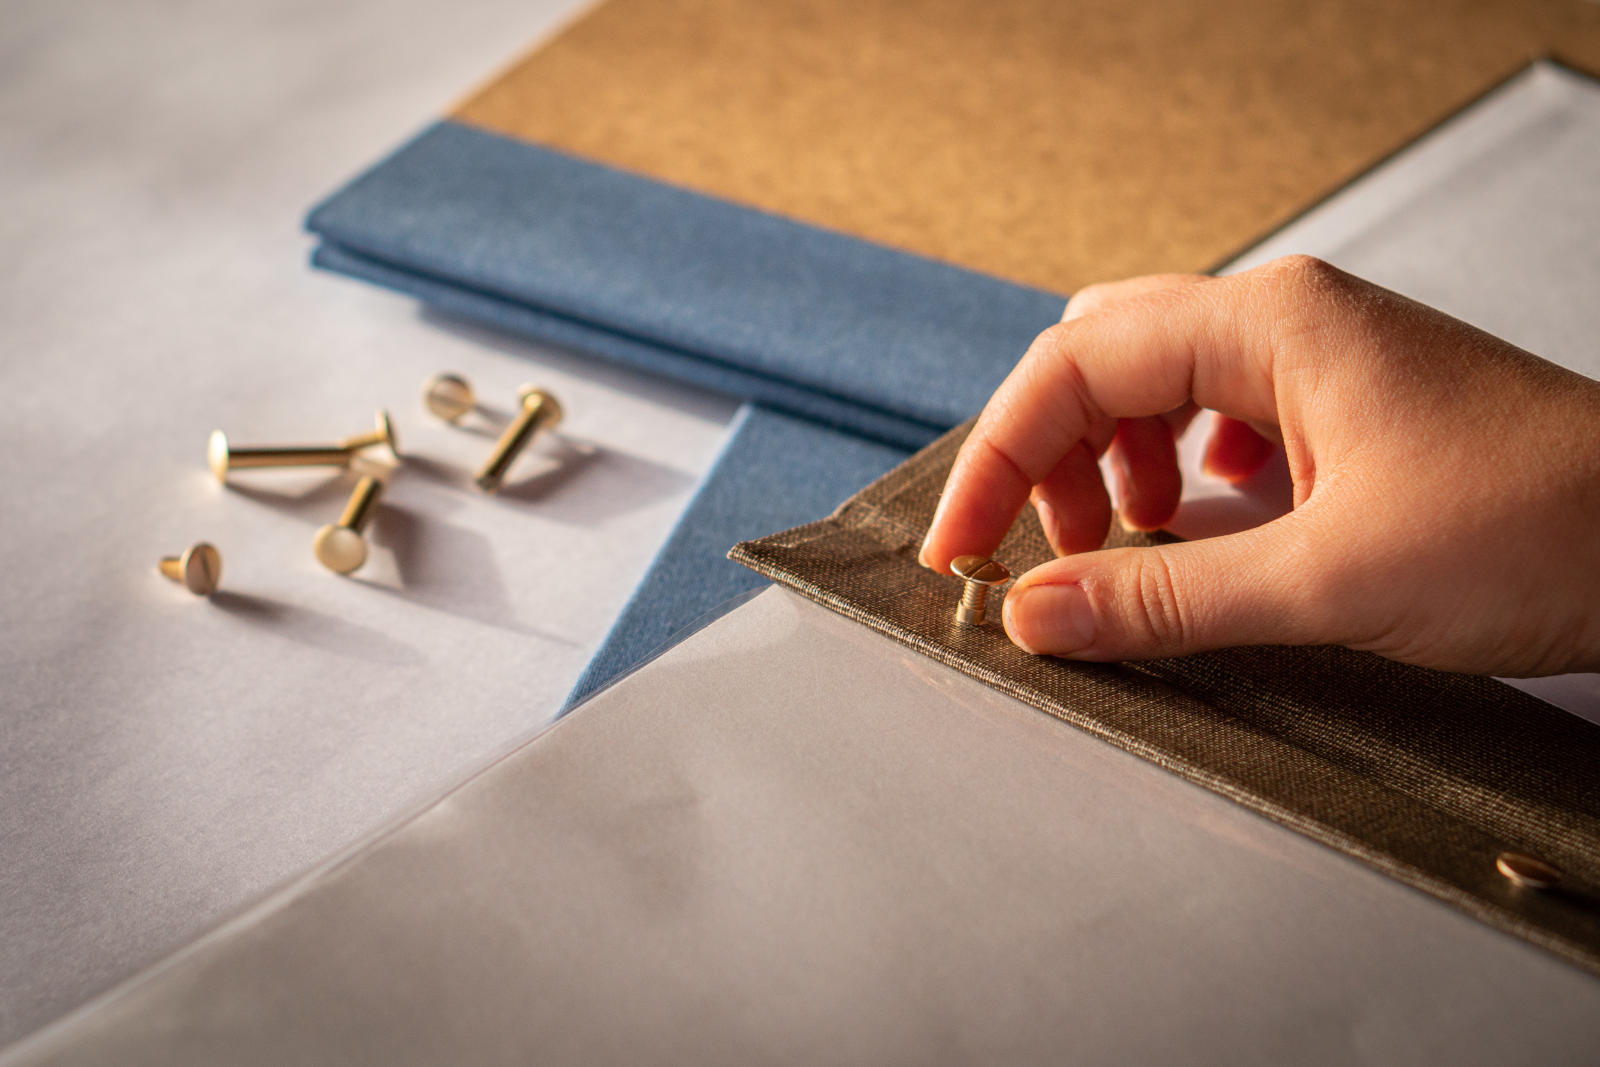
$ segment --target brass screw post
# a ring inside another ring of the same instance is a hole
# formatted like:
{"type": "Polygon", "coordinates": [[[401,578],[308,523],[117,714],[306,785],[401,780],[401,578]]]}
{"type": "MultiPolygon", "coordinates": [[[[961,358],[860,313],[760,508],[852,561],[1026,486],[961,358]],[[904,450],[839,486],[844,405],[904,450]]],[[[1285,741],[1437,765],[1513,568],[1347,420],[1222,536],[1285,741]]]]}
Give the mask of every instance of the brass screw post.
{"type": "Polygon", "coordinates": [[[215,430],[211,435],[208,446],[208,465],[219,483],[225,483],[232,469],[271,467],[330,466],[343,467],[348,466],[352,453],[342,446],[307,446],[237,447],[231,445],[222,430],[215,430]]]}
{"type": "Polygon", "coordinates": [[[337,523],[323,526],[314,537],[313,546],[316,557],[327,568],[339,574],[347,574],[356,570],[366,561],[368,550],[362,531],[370,517],[371,510],[383,488],[382,480],[370,475],[360,479],[337,523]]]}
{"type": "Polygon", "coordinates": [[[512,462],[524,446],[541,428],[552,428],[560,422],[564,413],[558,401],[545,390],[525,385],[519,389],[522,409],[500,438],[493,452],[474,480],[481,490],[492,493],[497,491],[512,462]]]}
{"type": "Polygon", "coordinates": [[[461,376],[451,373],[440,373],[429,378],[423,385],[423,402],[428,411],[439,418],[452,423],[457,422],[476,407],[476,397],[471,385],[461,376]]]}
{"type": "Polygon", "coordinates": [[[984,623],[986,616],[986,600],[989,587],[1004,582],[1010,578],[1010,571],[1001,564],[989,558],[973,555],[967,555],[955,558],[951,564],[951,572],[965,580],[965,585],[956,613],[957,622],[964,625],[978,626],[984,623]]]}
{"type": "Polygon", "coordinates": [[[354,452],[376,445],[384,445],[395,460],[399,461],[401,457],[396,433],[391,419],[387,411],[381,409],[376,412],[374,431],[346,438],[338,442],[339,447],[354,452]]]}
{"type": "Polygon", "coordinates": [[[198,596],[205,596],[215,591],[220,583],[222,564],[220,553],[214,546],[206,542],[197,542],[180,556],[162,558],[159,562],[159,571],[168,578],[183,585],[192,593],[198,596]]]}

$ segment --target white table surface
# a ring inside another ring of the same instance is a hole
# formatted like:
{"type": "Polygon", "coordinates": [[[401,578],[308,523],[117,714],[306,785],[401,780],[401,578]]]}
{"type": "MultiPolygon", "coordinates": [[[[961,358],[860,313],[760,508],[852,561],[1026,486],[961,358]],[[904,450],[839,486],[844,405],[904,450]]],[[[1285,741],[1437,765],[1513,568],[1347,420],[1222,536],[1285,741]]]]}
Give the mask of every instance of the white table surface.
{"type": "MultiPolygon", "coordinates": [[[[0,427],[0,479],[11,500],[0,516],[8,580],[0,622],[0,1046],[181,945],[270,888],[419,804],[547,721],[638,578],[720,441],[732,405],[546,349],[424,319],[410,301],[306,268],[303,210],[573,11],[573,3],[313,3],[67,5],[21,0],[0,25],[1,316],[8,343],[0,368],[10,405],[0,427]],[[350,480],[261,471],[220,490],[202,465],[205,434],[222,426],[239,442],[316,440],[364,429],[378,405],[393,411],[411,460],[395,477],[373,528],[374,560],[352,580],[332,577],[311,559],[310,534],[340,511],[350,480]],[[552,387],[570,411],[562,437],[523,462],[510,492],[489,500],[464,484],[490,445],[489,425],[450,430],[420,412],[419,382],[442,368],[464,372],[502,413],[524,379],[552,387]],[[197,601],[155,575],[154,559],[204,537],[223,549],[225,597],[197,601]]],[[[1548,355],[1564,357],[1536,331],[1552,293],[1519,294],[1518,320],[1483,322],[1548,355]]],[[[1382,253],[1306,228],[1294,240],[1358,270],[1383,274],[1382,253]]],[[[1473,287],[1418,293],[1402,271],[1380,279],[1474,318],[1473,287]]]]}
{"type": "Polygon", "coordinates": [[[570,0],[433,2],[73,3],[21,0],[0,21],[0,321],[3,325],[0,542],[5,580],[0,629],[0,1046],[181,945],[293,874],[424,800],[547,722],[593,651],[719,446],[732,404],[500,337],[439,328],[408,300],[308,268],[304,211],[573,12],[570,0]],[[315,472],[250,471],[222,490],[203,464],[207,434],[220,426],[238,443],[318,441],[367,429],[378,406],[391,410],[412,462],[395,474],[372,526],[373,560],[353,578],[336,578],[313,561],[310,539],[341,510],[352,480],[315,472]],[[523,460],[501,498],[483,497],[465,481],[492,446],[490,423],[452,430],[422,412],[422,379],[445,368],[466,374],[487,405],[508,413],[523,380],[544,383],[566,403],[565,435],[523,460]],[[198,600],[156,574],[156,560],[206,538],[224,553],[223,597],[198,600]]]}

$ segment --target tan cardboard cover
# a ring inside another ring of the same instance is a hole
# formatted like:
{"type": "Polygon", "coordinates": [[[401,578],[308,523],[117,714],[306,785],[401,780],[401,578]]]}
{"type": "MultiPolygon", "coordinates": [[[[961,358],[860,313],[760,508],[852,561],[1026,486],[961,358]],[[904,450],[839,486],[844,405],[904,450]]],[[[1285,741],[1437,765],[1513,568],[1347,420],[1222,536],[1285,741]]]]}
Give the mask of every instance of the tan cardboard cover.
{"type": "Polygon", "coordinates": [[[1128,2],[1112,0],[608,0],[463,103],[455,119],[752,206],[1033,285],[1069,292],[1093,281],[1151,271],[1208,270],[1544,53],[1600,72],[1600,5],[1582,0],[1348,0],[1319,6],[1254,0],[1128,2]]]}

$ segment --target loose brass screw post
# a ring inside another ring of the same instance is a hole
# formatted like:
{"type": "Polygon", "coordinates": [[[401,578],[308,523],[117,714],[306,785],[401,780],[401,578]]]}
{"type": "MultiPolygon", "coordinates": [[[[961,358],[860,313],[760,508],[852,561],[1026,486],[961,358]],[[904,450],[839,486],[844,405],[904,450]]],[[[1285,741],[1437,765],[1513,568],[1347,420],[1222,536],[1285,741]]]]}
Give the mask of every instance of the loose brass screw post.
{"type": "Polygon", "coordinates": [[[382,480],[370,475],[360,479],[337,523],[323,526],[314,537],[313,548],[318,561],[336,573],[347,574],[356,570],[366,561],[368,550],[362,531],[370,518],[371,511],[383,488],[382,480]]]}
{"type": "Polygon", "coordinates": [[[214,592],[220,583],[222,563],[220,554],[216,548],[207,542],[197,542],[180,556],[164,557],[159,561],[159,570],[166,577],[185,586],[193,594],[203,596],[214,592]]]}
{"type": "Polygon", "coordinates": [[[428,411],[446,421],[455,423],[476,407],[476,397],[471,385],[462,377],[452,373],[441,373],[433,376],[423,384],[423,402],[428,411]]]}
{"type": "Polygon", "coordinates": [[[341,446],[302,446],[238,447],[230,445],[226,436],[220,429],[211,434],[208,446],[208,465],[219,483],[225,483],[232,469],[271,467],[328,466],[346,467],[350,463],[351,451],[341,446]]]}
{"type": "Polygon", "coordinates": [[[524,386],[519,389],[522,409],[500,438],[492,454],[474,479],[481,490],[492,493],[497,491],[512,462],[527,443],[541,428],[552,428],[561,422],[563,411],[558,401],[547,391],[530,386],[524,386]]]}

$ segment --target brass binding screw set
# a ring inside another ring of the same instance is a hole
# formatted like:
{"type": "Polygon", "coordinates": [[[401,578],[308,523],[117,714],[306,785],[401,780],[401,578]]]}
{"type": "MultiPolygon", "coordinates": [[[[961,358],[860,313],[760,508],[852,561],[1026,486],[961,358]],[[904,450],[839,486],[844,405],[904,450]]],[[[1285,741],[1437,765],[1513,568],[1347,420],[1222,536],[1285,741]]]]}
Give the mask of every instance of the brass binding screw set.
{"type": "MultiPolygon", "coordinates": [[[[226,484],[233,471],[252,468],[326,466],[348,469],[353,459],[369,449],[382,448],[394,464],[404,463],[392,419],[386,411],[379,410],[372,430],[323,445],[267,446],[234,446],[220,429],[211,433],[207,453],[208,464],[219,483],[226,484]]],[[[320,528],[312,541],[316,559],[335,573],[348,574],[363,566],[368,554],[364,531],[372,517],[385,484],[382,478],[368,474],[360,478],[338,520],[320,528]]],[[[515,459],[540,430],[554,428],[563,418],[563,409],[554,396],[542,389],[524,385],[519,391],[519,408],[473,481],[483,492],[496,493],[515,459]]],[[[162,558],[159,572],[199,596],[211,595],[220,585],[223,558],[215,546],[199,541],[180,556],[162,558]]],[[[478,406],[473,389],[461,376],[445,373],[430,378],[423,386],[423,405],[434,415],[454,425],[478,406]]]]}

